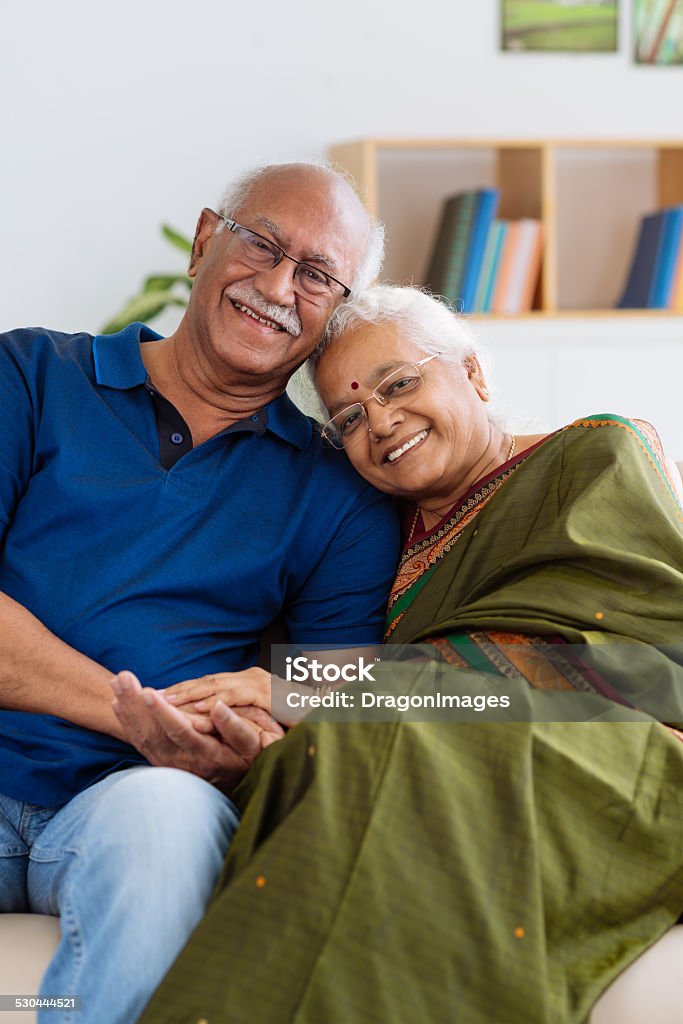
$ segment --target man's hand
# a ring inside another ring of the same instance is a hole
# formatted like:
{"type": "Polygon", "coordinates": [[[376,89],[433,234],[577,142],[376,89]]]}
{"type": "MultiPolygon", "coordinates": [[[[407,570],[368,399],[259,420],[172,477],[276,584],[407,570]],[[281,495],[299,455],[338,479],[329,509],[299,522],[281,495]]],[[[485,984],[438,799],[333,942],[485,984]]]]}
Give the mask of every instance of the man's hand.
{"type": "Polygon", "coordinates": [[[124,739],[136,748],[152,765],[179,768],[193,773],[229,792],[244,776],[262,749],[284,736],[282,729],[267,716],[267,725],[257,724],[237,714],[220,699],[214,702],[210,712],[212,734],[201,733],[193,724],[191,716],[173,706],[156,690],[142,687],[132,672],[120,672],[112,682],[115,698],[112,706],[124,734],[124,739]]]}

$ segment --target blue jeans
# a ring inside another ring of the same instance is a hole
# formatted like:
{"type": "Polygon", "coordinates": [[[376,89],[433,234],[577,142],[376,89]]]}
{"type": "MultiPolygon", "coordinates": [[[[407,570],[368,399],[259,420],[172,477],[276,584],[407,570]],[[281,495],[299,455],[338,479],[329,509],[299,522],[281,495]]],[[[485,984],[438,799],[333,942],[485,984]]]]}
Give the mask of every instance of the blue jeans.
{"type": "Polygon", "coordinates": [[[203,779],[177,769],[140,766],[110,775],[60,807],[41,808],[0,795],[0,912],[33,912],[60,917],[61,941],[41,983],[41,995],[80,995],[83,1009],[39,1013],[39,1024],[133,1024],[203,914],[238,822],[238,814],[231,801],[203,779]]]}

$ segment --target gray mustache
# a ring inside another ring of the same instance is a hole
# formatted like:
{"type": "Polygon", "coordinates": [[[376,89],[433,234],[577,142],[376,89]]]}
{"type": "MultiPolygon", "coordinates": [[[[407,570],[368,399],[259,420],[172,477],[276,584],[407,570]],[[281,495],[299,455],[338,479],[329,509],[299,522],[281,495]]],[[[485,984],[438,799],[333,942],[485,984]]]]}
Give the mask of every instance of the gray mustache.
{"type": "Polygon", "coordinates": [[[259,315],[278,324],[288,333],[296,338],[300,336],[302,329],[301,321],[295,310],[268,302],[254,287],[243,282],[239,282],[226,289],[226,293],[231,300],[243,303],[259,315]]]}

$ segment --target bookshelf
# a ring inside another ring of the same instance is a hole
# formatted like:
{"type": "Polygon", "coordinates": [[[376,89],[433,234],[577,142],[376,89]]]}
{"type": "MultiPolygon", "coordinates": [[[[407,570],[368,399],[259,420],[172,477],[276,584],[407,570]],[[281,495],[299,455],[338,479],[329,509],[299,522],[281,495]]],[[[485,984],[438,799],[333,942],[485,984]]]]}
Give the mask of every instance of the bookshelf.
{"type": "Polygon", "coordinates": [[[642,216],[660,207],[683,203],[683,140],[579,140],[391,139],[373,138],[332,146],[329,158],[349,171],[365,193],[368,210],[387,224],[387,257],[382,279],[399,283],[422,284],[438,226],[444,197],[470,188],[497,187],[502,191],[499,217],[513,219],[527,217],[540,219],[544,228],[541,277],[532,312],[521,317],[673,317],[681,314],[670,310],[614,310],[626,278],[642,216]]]}

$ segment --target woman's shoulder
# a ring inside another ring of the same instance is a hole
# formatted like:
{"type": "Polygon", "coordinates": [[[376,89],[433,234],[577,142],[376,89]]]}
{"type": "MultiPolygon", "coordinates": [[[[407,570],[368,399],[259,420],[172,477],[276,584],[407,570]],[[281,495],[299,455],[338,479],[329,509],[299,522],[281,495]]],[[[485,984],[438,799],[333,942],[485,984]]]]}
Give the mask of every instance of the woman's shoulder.
{"type": "Polygon", "coordinates": [[[635,418],[631,419],[617,413],[598,413],[580,417],[550,433],[522,435],[518,437],[516,458],[535,463],[537,453],[542,454],[541,461],[557,461],[566,469],[570,463],[584,464],[588,462],[597,468],[601,465],[619,462],[630,457],[636,460],[643,458],[665,470],[667,461],[658,433],[652,424],[635,418]]]}
{"type": "Polygon", "coordinates": [[[597,447],[616,453],[630,451],[637,458],[642,458],[654,465],[665,478],[679,500],[683,499],[683,488],[680,474],[676,465],[666,454],[655,426],[649,422],[636,417],[630,418],[614,413],[599,413],[580,418],[566,425],[557,433],[578,442],[581,447],[588,443],[593,451],[597,447]]]}
{"type": "Polygon", "coordinates": [[[654,425],[647,421],[634,417],[630,418],[616,413],[598,413],[581,417],[567,424],[558,431],[559,436],[568,435],[574,438],[588,437],[618,446],[635,442],[638,447],[646,447],[661,461],[665,458],[662,442],[654,425]]]}
{"type": "Polygon", "coordinates": [[[599,443],[618,448],[625,444],[632,445],[634,441],[638,447],[646,446],[659,458],[663,458],[663,450],[660,438],[654,426],[646,421],[635,418],[629,418],[620,414],[608,412],[585,415],[568,423],[555,433],[558,438],[575,442],[586,441],[593,444],[599,443]]]}

